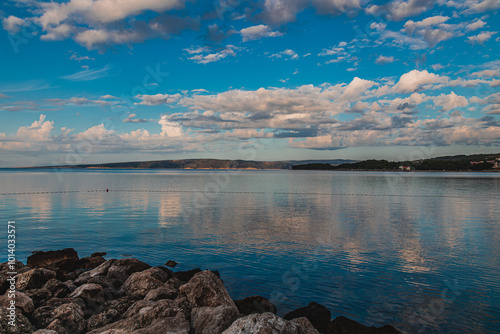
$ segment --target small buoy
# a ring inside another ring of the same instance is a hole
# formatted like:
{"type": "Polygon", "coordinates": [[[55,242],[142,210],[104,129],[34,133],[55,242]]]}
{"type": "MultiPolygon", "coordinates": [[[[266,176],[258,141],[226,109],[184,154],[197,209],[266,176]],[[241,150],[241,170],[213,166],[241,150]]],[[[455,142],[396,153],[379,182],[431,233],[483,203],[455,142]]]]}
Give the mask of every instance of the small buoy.
{"type": "Polygon", "coordinates": [[[109,192],[109,189],[106,189],[106,192],[109,192]]]}

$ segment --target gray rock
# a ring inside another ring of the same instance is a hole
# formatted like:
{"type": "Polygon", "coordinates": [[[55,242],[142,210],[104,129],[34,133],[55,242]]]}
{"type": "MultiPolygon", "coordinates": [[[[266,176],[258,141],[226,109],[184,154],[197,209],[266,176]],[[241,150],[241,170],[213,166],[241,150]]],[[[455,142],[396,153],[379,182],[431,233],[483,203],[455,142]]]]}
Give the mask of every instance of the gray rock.
{"type": "Polygon", "coordinates": [[[63,298],[70,294],[72,290],[70,289],[68,285],[56,279],[51,279],[42,287],[50,291],[51,291],[53,297],[59,298],[63,298]]]}
{"type": "Polygon", "coordinates": [[[123,283],[122,290],[128,295],[134,298],[144,298],[149,291],[156,289],[162,286],[169,279],[169,275],[162,270],[158,268],[151,268],[140,272],[136,272],[130,275],[127,280],[123,283]]]}
{"type": "Polygon", "coordinates": [[[125,282],[126,279],[132,274],[136,272],[140,272],[147,269],[151,268],[151,266],[139,260],[132,258],[126,258],[124,259],[116,260],[111,266],[108,271],[107,277],[115,279],[121,282],[125,282]]]}
{"type": "Polygon", "coordinates": [[[37,308],[39,307],[52,298],[52,293],[50,290],[43,288],[39,289],[34,289],[25,291],[24,293],[32,299],[34,303],[34,307],[37,308]]]}
{"type": "Polygon", "coordinates": [[[105,276],[107,275],[110,268],[117,260],[113,259],[112,259],[103,263],[97,267],[88,271],[84,272],[78,276],[78,278],[73,282],[77,285],[81,285],[87,283],[88,280],[93,277],[100,276],[105,276]]]}
{"type": "Polygon", "coordinates": [[[35,268],[23,273],[16,276],[16,287],[18,291],[22,291],[32,289],[38,289],[43,287],[47,281],[53,278],[56,278],[56,274],[54,271],[42,268],[35,268]]]}
{"type": "Polygon", "coordinates": [[[185,296],[190,303],[192,307],[204,307],[202,306],[216,307],[221,305],[226,306],[230,306],[236,308],[236,306],[224,286],[222,282],[213,272],[206,270],[196,274],[184,285],[180,287],[180,296],[185,296]]]}
{"type": "Polygon", "coordinates": [[[304,317],[300,317],[302,318],[298,318],[291,320],[293,322],[300,325],[304,334],[319,334],[319,333],[314,327],[308,319],[304,317]]]}
{"type": "Polygon", "coordinates": [[[188,321],[180,314],[175,317],[162,318],[155,321],[150,325],[144,328],[134,331],[133,334],[190,334],[190,326],[188,321]]]}
{"type": "Polygon", "coordinates": [[[79,287],[70,294],[69,298],[82,298],[83,300],[100,304],[104,303],[104,295],[102,286],[93,283],[89,283],[83,285],[79,287]]]}
{"type": "Polygon", "coordinates": [[[18,309],[15,309],[15,326],[12,326],[8,323],[10,319],[9,316],[11,311],[4,307],[0,307],[0,333],[5,334],[31,334],[35,329],[31,323],[25,315],[23,315],[22,311],[18,309]]]}
{"type": "Polygon", "coordinates": [[[147,293],[144,299],[145,300],[150,300],[154,301],[164,299],[168,299],[172,300],[176,298],[177,297],[179,293],[179,289],[169,285],[164,285],[160,287],[152,290],[147,293]]]}
{"type": "Polygon", "coordinates": [[[95,315],[93,315],[88,319],[87,324],[87,330],[90,331],[102,327],[115,321],[119,319],[121,315],[116,309],[111,308],[105,311],[95,315]]]}
{"type": "Polygon", "coordinates": [[[191,325],[194,334],[220,334],[230,326],[239,316],[238,310],[234,307],[221,305],[216,307],[207,307],[193,308],[191,315],[191,325]]]}
{"type": "Polygon", "coordinates": [[[300,324],[283,319],[270,312],[266,312],[268,313],[252,314],[244,317],[237,320],[227,329],[222,334],[299,334],[303,334],[307,333],[300,324]]]}
{"type": "Polygon", "coordinates": [[[14,294],[14,298],[9,298],[9,293],[7,293],[1,297],[0,298],[0,306],[9,307],[11,303],[11,301],[15,301],[15,307],[19,309],[24,313],[22,314],[28,315],[32,313],[34,309],[34,303],[32,299],[27,295],[21,292],[15,290],[14,294]]]}
{"type": "Polygon", "coordinates": [[[52,316],[53,321],[48,325],[46,329],[54,330],[60,334],[80,334],[86,332],[86,325],[84,317],[82,308],[78,304],[72,303],[67,303],[69,304],[64,304],[58,307],[53,311],[52,316]]]}

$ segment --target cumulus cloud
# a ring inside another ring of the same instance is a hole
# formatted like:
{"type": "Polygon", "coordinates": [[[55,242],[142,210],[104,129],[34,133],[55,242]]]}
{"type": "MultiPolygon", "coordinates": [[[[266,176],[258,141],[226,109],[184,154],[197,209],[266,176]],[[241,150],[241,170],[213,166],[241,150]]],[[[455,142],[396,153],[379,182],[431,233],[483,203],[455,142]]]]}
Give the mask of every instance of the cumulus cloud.
{"type": "Polygon", "coordinates": [[[408,93],[417,91],[423,89],[428,89],[433,87],[434,85],[441,84],[448,82],[449,78],[445,76],[441,76],[431,73],[426,70],[421,71],[417,70],[413,70],[409,72],[402,75],[399,80],[393,88],[395,92],[404,93],[408,93]]]}
{"type": "Polygon", "coordinates": [[[483,28],[486,24],[487,23],[481,20],[477,20],[473,22],[468,24],[466,27],[466,30],[469,31],[474,31],[478,29],[483,28]]]}
{"type": "Polygon", "coordinates": [[[465,97],[457,95],[452,91],[450,94],[446,95],[447,94],[442,94],[433,98],[434,104],[441,107],[443,111],[448,111],[457,108],[462,107],[466,107],[469,103],[467,99],[465,97]]]}
{"type": "Polygon", "coordinates": [[[368,14],[377,15],[385,15],[386,18],[393,21],[400,21],[405,18],[418,15],[430,9],[434,6],[435,2],[432,0],[411,0],[407,1],[399,0],[393,0],[387,4],[379,6],[380,5],[373,5],[367,8],[366,11],[368,14]]]}
{"type": "Polygon", "coordinates": [[[276,31],[272,31],[272,30],[269,26],[265,25],[257,25],[255,26],[254,26],[242,29],[239,32],[243,38],[243,42],[247,41],[256,40],[265,37],[276,37],[284,35],[280,32],[276,31]]]}
{"type": "Polygon", "coordinates": [[[169,39],[171,35],[178,34],[187,29],[198,29],[199,25],[198,20],[187,16],[180,16],[170,15],[166,12],[184,8],[185,0],[148,0],[144,1],[126,0],[71,0],[67,2],[47,2],[29,3],[36,8],[31,11],[34,16],[23,20],[12,16],[3,20],[3,28],[14,33],[18,31],[20,27],[28,21],[40,26],[42,32],[40,39],[47,41],[61,40],[71,38],[88,49],[105,49],[111,45],[138,43],[151,38],[160,38],[169,39]],[[158,15],[147,21],[137,17],[146,12],[153,12],[158,15]]]}
{"type": "Polygon", "coordinates": [[[492,36],[498,32],[496,32],[486,31],[474,36],[470,36],[466,38],[468,38],[468,42],[472,44],[482,44],[490,39],[491,39],[492,36]]]}
{"type": "Polygon", "coordinates": [[[50,134],[54,128],[54,121],[46,121],[46,115],[40,114],[39,120],[35,121],[29,126],[22,126],[18,129],[16,137],[23,140],[30,141],[44,141],[48,139],[50,134]]]}
{"type": "Polygon", "coordinates": [[[412,20],[407,21],[404,25],[404,29],[407,34],[411,35],[418,29],[426,28],[438,25],[445,22],[449,19],[449,17],[443,16],[433,16],[425,19],[421,21],[415,22],[412,20]]]}
{"type": "Polygon", "coordinates": [[[62,22],[73,17],[79,18],[89,22],[107,23],[117,21],[148,10],[159,13],[173,9],[178,9],[184,6],[184,0],[148,0],[144,1],[126,0],[90,0],[86,1],[76,0],[72,0],[66,3],[48,2],[40,4],[43,12],[39,19],[44,29],[51,25],[57,26],[62,22]]]}
{"type": "Polygon", "coordinates": [[[26,24],[26,20],[24,19],[19,18],[11,15],[3,19],[2,23],[5,30],[12,34],[15,34],[19,32],[22,26],[26,24]]]}

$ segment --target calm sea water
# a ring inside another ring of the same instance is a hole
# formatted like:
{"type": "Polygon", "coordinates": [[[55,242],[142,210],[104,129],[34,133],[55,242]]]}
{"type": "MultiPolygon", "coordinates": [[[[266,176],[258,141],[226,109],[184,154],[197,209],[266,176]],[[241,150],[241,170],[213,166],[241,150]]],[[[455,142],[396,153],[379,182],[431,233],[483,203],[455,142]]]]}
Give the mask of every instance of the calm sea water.
{"type": "MultiPolygon", "coordinates": [[[[15,219],[17,228],[17,257],[24,262],[32,251],[74,247],[82,257],[97,251],[106,251],[109,258],[132,256],[156,266],[172,259],[180,263],[176,269],[183,270],[196,268],[219,270],[229,292],[234,299],[256,294],[271,298],[282,315],[313,300],[327,306],[334,316],[343,315],[368,325],[392,324],[403,331],[414,332],[495,333],[500,329],[500,173],[415,173],[284,171],[221,171],[173,170],[161,171],[75,170],[63,172],[25,170],[21,171],[0,171],[0,208],[4,222],[15,219]],[[18,192],[65,192],[42,194],[4,194],[18,192]]],[[[1,235],[7,248],[5,228],[1,235]]]]}

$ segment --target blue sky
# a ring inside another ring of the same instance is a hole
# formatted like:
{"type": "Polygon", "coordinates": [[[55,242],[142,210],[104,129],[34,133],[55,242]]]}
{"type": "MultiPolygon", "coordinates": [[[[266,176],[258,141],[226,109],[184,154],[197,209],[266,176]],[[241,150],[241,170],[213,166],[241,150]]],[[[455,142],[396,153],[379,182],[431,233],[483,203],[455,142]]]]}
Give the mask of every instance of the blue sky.
{"type": "Polygon", "coordinates": [[[31,0],[5,1],[0,8],[2,32],[0,58],[0,167],[202,157],[266,160],[351,158],[355,159],[384,158],[392,160],[415,159],[440,155],[500,151],[500,116],[499,0],[412,0],[408,1],[332,0],[233,0],[211,1],[157,0],[78,0],[50,2],[31,0]]]}

